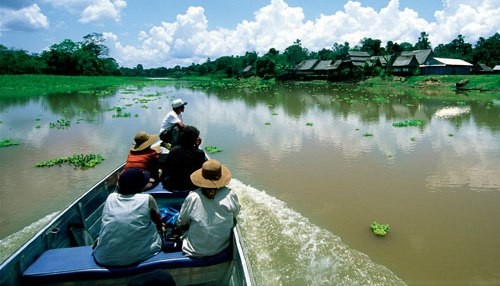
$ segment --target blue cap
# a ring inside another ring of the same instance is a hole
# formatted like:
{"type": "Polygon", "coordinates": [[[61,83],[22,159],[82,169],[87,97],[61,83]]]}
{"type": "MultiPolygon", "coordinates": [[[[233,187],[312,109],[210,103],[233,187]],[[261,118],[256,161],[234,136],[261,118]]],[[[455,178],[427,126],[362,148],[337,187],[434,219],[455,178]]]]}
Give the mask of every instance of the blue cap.
{"type": "Polygon", "coordinates": [[[132,194],[136,193],[141,192],[146,185],[149,181],[150,176],[149,172],[136,168],[131,168],[122,172],[119,177],[118,183],[119,189],[118,187],[118,192],[122,194],[132,194]]]}

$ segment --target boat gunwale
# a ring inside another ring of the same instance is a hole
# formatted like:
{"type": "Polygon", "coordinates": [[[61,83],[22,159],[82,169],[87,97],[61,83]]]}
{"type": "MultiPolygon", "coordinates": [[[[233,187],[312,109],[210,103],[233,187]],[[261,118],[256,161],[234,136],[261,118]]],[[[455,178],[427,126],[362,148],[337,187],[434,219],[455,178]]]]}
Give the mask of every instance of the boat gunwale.
{"type": "Polygon", "coordinates": [[[22,252],[32,244],[35,240],[40,238],[49,229],[62,217],[71,209],[78,206],[76,205],[89,193],[93,191],[104,183],[112,176],[118,172],[124,167],[125,163],[123,163],[105,176],[96,183],[90,188],[62,210],[58,211],[57,215],[53,218],[43,227],[37,232],[28,240],[17,250],[13,253],[5,260],[0,264],[0,270],[17,258],[22,252]]]}

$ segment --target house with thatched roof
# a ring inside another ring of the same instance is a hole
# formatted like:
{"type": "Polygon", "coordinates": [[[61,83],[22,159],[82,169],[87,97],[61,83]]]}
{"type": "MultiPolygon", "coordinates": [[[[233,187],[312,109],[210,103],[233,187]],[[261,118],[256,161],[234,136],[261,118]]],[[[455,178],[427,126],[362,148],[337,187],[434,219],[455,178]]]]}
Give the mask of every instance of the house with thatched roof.
{"type": "Polygon", "coordinates": [[[414,55],[419,65],[425,64],[428,60],[432,59],[434,55],[431,49],[424,49],[426,50],[421,50],[405,51],[401,52],[400,56],[410,56],[414,55]]]}
{"type": "Polygon", "coordinates": [[[251,76],[253,72],[253,66],[251,65],[246,66],[241,72],[241,75],[245,77],[251,76]]]}
{"type": "Polygon", "coordinates": [[[425,62],[425,64],[420,66],[420,71],[422,75],[465,75],[470,74],[473,66],[472,64],[460,59],[442,58],[435,57],[425,62]]]}
{"type": "Polygon", "coordinates": [[[371,66],[377,67],[375,66],[382,67],[387,67],[389,63],[390,59],[390,56],[374,56],[370,57],[371,66]]]}
{"type": "Polygon", "coordinates": [[[472,70],[472,73],[477,74],[485,74],[492,73],[492,68],[491,68],[485,64],[479,63],[475,65],[472,70]]]}
{"type": "Polygon", "coordinates": [[[415,74],[419,69],[419,63],[417,59],[416,55],[412,54],[408,55],[401,55],[397,57],[394,61],[392,65],[392,72],[396,75],[406,76],[415,74]]]}
{"type": "Polygon", "coordinates": [[[345,62],[349,62],[350,61],[354,67],[362,67],[366,64],[370,64],[370,55],[368,52],[364,51],[348,51],[348,54],[344,60],[345,62]]]}

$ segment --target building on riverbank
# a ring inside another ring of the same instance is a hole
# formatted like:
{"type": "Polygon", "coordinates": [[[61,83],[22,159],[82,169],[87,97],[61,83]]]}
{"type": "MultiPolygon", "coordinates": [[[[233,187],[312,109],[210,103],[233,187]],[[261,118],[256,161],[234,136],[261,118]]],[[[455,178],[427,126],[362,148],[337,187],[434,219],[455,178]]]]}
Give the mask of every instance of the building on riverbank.
{"type": "Polygon", "coordinates": [[[460,59],[442,58],[435,57],[427,61],[426,61],[424,65],[420,65],[420,74],[425,75],[466,75],[470,74],[472,69],[473,65],[465,61],[460,59]]]}

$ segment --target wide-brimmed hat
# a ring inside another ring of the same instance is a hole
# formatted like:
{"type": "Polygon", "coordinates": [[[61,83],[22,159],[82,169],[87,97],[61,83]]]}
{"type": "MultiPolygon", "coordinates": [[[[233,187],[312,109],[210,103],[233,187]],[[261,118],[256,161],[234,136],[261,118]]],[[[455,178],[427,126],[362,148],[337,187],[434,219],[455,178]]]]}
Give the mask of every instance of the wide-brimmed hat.
{"type": "Polygon", "coordinates": [[[203,162],[202,168],[199,169],[193,172],[190,176],[192,183],[197,186],[203,188],[221,188],[225,186],[230,182],[231,178],[231,173],[228,168],[223,165],[217,160],[213,159],[203,162]]]}
{"type": "Polygon", "coordinates": [[[149,173],[137,168],[131,168],[122,172],[119,177],[118,182],[118,192],[122,194],[134,194],[142,191],[149,181],[150,175],[149,173]]]}
{"type": "Polygon", "coordinates": [[[172,102],[172,107],[173,109],[181,107],[187,105],[187,102],[185,102],[181,99],[174,99],[172,102]]]}
{"type": "Polygon", "coordinates": [[[149,134],[145,131],[141,131],[136,134],[134,138],[135,144],[130,150],[133,151],[140,151],[145,149],[149,147],[157,140],[158,136],[157,134],[149,134]]]}

